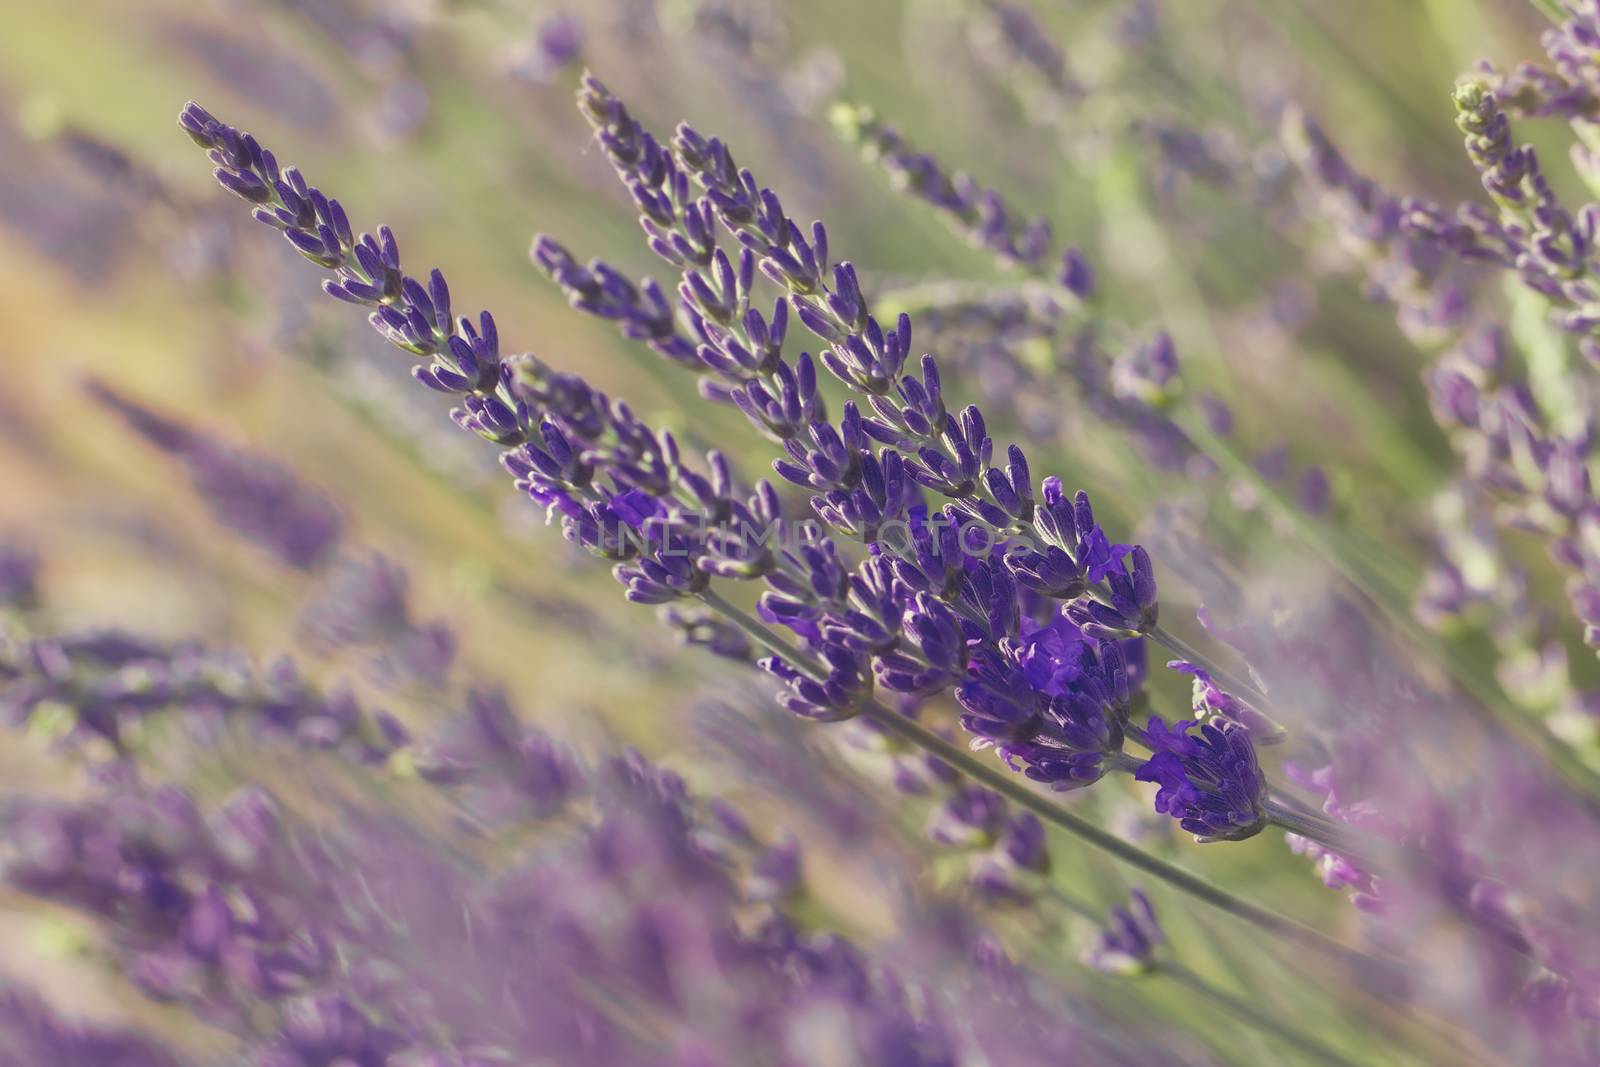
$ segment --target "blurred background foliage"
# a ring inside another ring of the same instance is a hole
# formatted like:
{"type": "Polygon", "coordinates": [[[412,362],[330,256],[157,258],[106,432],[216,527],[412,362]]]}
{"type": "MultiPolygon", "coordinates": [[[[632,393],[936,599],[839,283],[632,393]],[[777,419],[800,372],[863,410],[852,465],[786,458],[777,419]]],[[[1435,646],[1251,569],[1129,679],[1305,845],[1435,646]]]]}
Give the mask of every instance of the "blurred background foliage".
{"type": "MultiPolygon", "coordinates": [[[[1481,56],[1503,67],[1536,53],[1541,15],[1520,0],[1174,0],[1162,6],[1090,1],[1036,5],[1072,69],[1113,87],[1064,121],[1042,121],[985,60],[964,0],[182,0],[11,0],[0,58],[0,532],[43,549],[53,609],[65,625],[120,624],[269,651],[300,649],[297,614],[315,579],[280,567],[212,523],[175,468],[89,399],[81,386],[91,375],[159,411],[286,462],[340,503],[354,543],[404,562],[418,613],[444,619],[461,634],[460,671],[502,681],[524,714],[569,735],[613,734],[728,787],[687,714],[718,668],[639,620],[604,568],[569,550],[405,377],[401,358],[321,294],[287,245],[266,239],[212,183],[172,121],[191,96],[276,147],[365,220],[393,225],[412,263],[445,267],[461,305],[495,308],[503,338],[590,380],[693,441],[748,442],[747,472],[761,472],[764,452],[731,408],[706,414],[690,397],[691,383],[566,304],[526,258],[536,230],[636,274],[653,270],[628,206],[571,102],[581,67],[589,66],[659,131],[683,118],[723,135],[801,217],[822,217],[879,294],[943,276],[998,283],[1007,275],[862,162],[828,121],[836,98],[870,106],[913,142],[1040,214],[1097,263],[1104,300],[1135,333],[1173,332],[1190,382],[1228,397],[1250,451],[1284,445],[1295,463],[1328,470],[1340,520],[1357,535],[1392,543],[1413,578],[1428,552],[1427,498],[1447,480],[1451,453],[1430,419],[1419,377],[1424,357],[1319,241],[1241,192],[1273,172],[1205,174],[1188,147],[1125,132],[1137,117],[1273,145],[1281,102],[1297,99],[1382,186],[1457,201],[1479,194],[1452,123],[1451,84],[1481,56]],[[582,26],[577,61],[561,63],[559,34],[582,26]]],[[[1029,450],[1036,467],[1088,488],[1118,539],[1160,538],[1162,523],[1186,522],[1183,479],[1149,465],[1116,427],[1088,422],[1029,450]]],[[[1223,850],[1181,848],[1183,863],[1333,928],[1354,920],[1343,901],[1282,860],[1282,839],[1270,833],[1223,850]]],[[[1304,563],[1258,511],[1196,517],[1261,571],[1304,563]]],[[[37,749],[7,743],[0,772],[19,783],[49,784],[56,774],[37,749]]],[[[1129,827],[1143,820],[1131,786],[1107,784],[1078,800],[1129,827]]],[[[61,954],[33,934],[8,941],[0,969],[35,972],[61,954]]],[[[382,691],[379,699],[416,724],[454,697],[382,691]]],[[[335,653],[309,659],[311,673],[373,689],[357,665],[335,653]]],[[[1068,863],[1064,880],[1109,902],[1100,862],[1068,863]]],[[[845,908],[870,923],[871,878],[845,908]]],[[[1049,419],[1019,395],[1009,420],[1049,419]]],[[[1177,938],[1214,939],[1209,918],[1177,938]]],[[[1186,612],[1179,573],[1172,618],[1186,612]]]]}

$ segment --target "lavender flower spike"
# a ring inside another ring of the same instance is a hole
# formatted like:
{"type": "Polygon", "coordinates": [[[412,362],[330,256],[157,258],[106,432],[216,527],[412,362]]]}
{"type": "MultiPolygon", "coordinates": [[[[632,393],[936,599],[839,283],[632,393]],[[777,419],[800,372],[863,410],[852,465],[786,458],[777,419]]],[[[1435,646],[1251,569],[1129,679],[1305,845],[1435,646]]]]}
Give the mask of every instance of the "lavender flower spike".
{"type": "MultiPolygon", "coordinates": [[[[739,497],[730,464],[716,451],[705,457],[709,476],[691,469],[672,434],[655,429],[576,375],[556,372],[529,354],[503,358],[493,316],[451,318],[452,297],[441,271],[432,271],[426,284],[404,274],[396,235],[386,227],[357,237],[343,208],[253,139],[191,103],[178,122],[216,164],[219,183],[255,205],[254,218],[278,230],[303,256],[333,274],[322,286],[334,298],[372,309],[368,321],[387,342],[427,361],[412,368],[413,376],[430,389],[462,398],[450,415],[460,426],[504,448],[500,461],[521,489],[559,520],[567,540],[617,564],[613,572],[633,602],[659,604],[712,594],[711,579],[764,579],[789,613],[768,617],[814,637],[815,621],[843,593],[838,585],[799,581],[812,562],[713,532],[718,524],[749,530],[767,530],[782,517],[780,500],[770,486],[761,482],[749,498],[739,497]]],[[[817,649],[828,670],[825,683],[772,657],[761,664],[792,687],[788,705],[806,716],[835,719],[854,715],[853,701],[867,679],[865,660],[846,648],[817,649]]],[[[581,278],[555,248],[545,245],[547,263],[582,299],[591,282],[611,289],[589,301],[597,314],[606,299],[620,308],[637,294],[622,293],[619,282],[581,278]]],[[[629,159],[648,154],[654,142],[628,140],[613,149],[629,159]]],[[[646,196],[646,214],[671,215],[672,198],[646,196]]],[[[751,267],[743,256],[733,286],[747,292],[751,267]]],[[[706,257],[717,255],[708,223],[706,257]]],[[[829,542],[812,546],[823,557],[833,550],[829,542]]],[[[816,411],[813,404],[796,402],[796,411],[816,411]]],[[[655,331],[656,344],[676,336],[655,331]]]]}
{"type": "Polygon", "coordinates": [[[1103,928],[1095,942],[1084,955],[1084,962],[1098,971],[1129,977],[1146,974],[1154,970],[1156,949],[1164,940],[1164,935],[1148,896],[1139,887],[1130,891],[1129,906],[1113,908],[1107,926],[1103,928]]]}
{"type": "Polygon", "coordinates": [[[336,505],[276,459],[229,444],[153,410],[105,382],[92,378],[84,386],[91,397],[116,415],[145,442],[174,459],[187,472],[194,489],[219,523],[249,540],[291,568],[310,572],[327,561],[342,539],[344,520],[336,505]]]}
{"type": "Polygon", "coordinates": [[[1197,735],[1192,721],[1181,721],[1170,729],[1160,717],[1152,717],[1147,728],[1135,734],[1154,754],[1134,774],[1136,780],[1159,784],[1155,809],[1179,820],[1181,826],[1203,843],[1221,840],[1241,840],[1259,833],[1267,824],[1267,788],[1246,727],[1227,719],[1199,726],[1197,735]]]}
{"type": "MultiPolygon", "coordinates": [[[[1052,248],[1052,231],[1045,218],[1023,219],[1015,216],[999,192],[979,186],[970,175],[959,172],[947,176],[936,159],[907,145],[897,131],[867,106],[838,103],[829,116],[848,142],[859,145],[864,155],[881,164],[897,187],[909,190],[946,215],[977,246],[991,251],[1002,260],[1037,268],[1052,248]]],[[[1068,287],[1085,291],[1093,285],[1082,276],[1081,257],[1062,269],[1076,284],[1068,287]]]]}

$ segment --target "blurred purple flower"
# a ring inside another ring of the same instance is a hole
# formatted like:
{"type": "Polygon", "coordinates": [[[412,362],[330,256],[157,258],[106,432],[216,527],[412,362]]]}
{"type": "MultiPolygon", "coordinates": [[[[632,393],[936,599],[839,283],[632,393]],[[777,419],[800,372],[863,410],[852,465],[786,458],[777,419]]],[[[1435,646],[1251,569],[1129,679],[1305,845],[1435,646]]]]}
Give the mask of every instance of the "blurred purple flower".
{"type": "Polygon", "coordinates": [[[219,523],[263,549],[288,566],[300,570],[314,570],[328,559],[344,535],[344,517],[329,497],[303,483],[294,472],[272,457],[238,448],[151,409],[100,379],[89,379],[85,386],[91,397],[117,415],[140,439],[175,460],[186,472],[195,491],[219,523]]]}

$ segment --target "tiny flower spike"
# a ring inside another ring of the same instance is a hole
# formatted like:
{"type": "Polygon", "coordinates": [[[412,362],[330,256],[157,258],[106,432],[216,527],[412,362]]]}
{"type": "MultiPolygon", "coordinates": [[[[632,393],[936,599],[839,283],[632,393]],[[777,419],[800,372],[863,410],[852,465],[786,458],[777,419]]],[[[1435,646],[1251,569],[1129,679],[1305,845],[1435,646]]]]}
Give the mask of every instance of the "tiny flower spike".
{"type": "Polygon", "coordinates": [[[1068,609],[1071,616],[1087,635],[1096,640],[1114,640],[1148,634],[1156,625],[1159,608],[1152,561],[1142,546],[1134,546],[1128,554],[1128,560],[1117,564],[1106,575],[1106,591],[1075,602],[1068,609]]]}
{"type": "Polygon", "coordinates": [[[1596,226],[1600,219],[1592,206],[1574,214],[1558,199],[1532,145],[1517,146],[1506,114],[1488,81],[1473,77],[1458,85],[1454,94],[1458,127],[1465,136],[1466,150],[1498,212],[1492,213],[1475,204],[1462,205],[1452,216],[1441,206],[1417,199],[1406,201],[1406,229],[1470,260],[1492,262],[1515,272],[1522,284],[1562,309],[1556,319],[1565,330],[1590,340],[1600,327],[1600,260],[1596,260],[1596,226]]]}
{"type": "MultiPolygon", "coordinates": [[[[947,215],[974,245],[989,250],[1002,260],[1035,266],[1048,256],[1053,243],[1050,223],[1043,218],[1025,219],[1014,217],[1000,193],[979,187],[971,176],[960,173],[946,176],[935,158],[909,148],[898,133],[865,106],[841,103],[834,106],[830,117],[847,141],[858,145],[868,158],[880,162],[895,183],[947,215]]],[[[1066,265],[1062,270],[1072,277],[1074,292],[1092,286],[1086,279],[1079,263],[1066,265]]]]}
{"type": "Polygon", "coordinates": [[[1112,909],[1107,924],[1084,955],[1085,962],[1097,971],[1124,976],[1134,976],[1148,973],[1156,967],[1155,954],[1165,937],[1149,899],[1142,890],[1136,888],[1131,891],[1129,905],[1112,909]]]}

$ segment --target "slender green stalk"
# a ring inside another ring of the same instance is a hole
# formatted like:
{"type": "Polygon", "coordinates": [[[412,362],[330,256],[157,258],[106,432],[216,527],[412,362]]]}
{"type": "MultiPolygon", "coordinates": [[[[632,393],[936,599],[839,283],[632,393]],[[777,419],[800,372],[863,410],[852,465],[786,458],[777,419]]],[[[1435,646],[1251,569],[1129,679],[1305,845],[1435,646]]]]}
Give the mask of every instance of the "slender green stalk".
{"type": "Polygon", "coordinates": [[[1314,950],[1348,965],[1366,965],[1374,959],[1293,919],[1251,903],[1182,868],[1155,857],[1075,815],[1026,786],[1017,777],[951,743],[921,725],[870,700],[862,706],[862,715],[889,732],[938,758],[1039,816],[1043,820],[1077,837],[1126,864],[1196,898],[1286,940],[1314,950]]]}
{"type": "Polygon", "coordinates": [[[1341,830],[1329,821],[1298,810],[1285,804],[1276,797],[1269,797],[1265,806],[1268,817],[1273,823],[1288,831],[1309,839],[1330,848],[1343,852],[1351,847],[1341,830]]]}
{"type": "Polygon", "coordinates": [[[1210,657],[1174,634],[1158,625],[1145,635],[1175,655],[1207,670],[1216,681],[1231,693],[1246,699],[1265,717],[1264,707],[1270,707],[1270,698],[1250,680],[1217,663],[1210,657]]]}
{"type": "Polygon", "coordinates": [[[1531,4],[1554,23],[1558,25],[1563,24],[1567,17],[1558,0],[1530,0],[1531,4]]]}
{"type": "Polygon", "coordinates": [[[1337,1067],[1364,1067],[1312,1037],[1276,1019],[1245,999],[1220,989],[1181,965],[1164,960],[1156,965],[1155,973],[1165,976],[1214,1004],[1224,1011],[1253,1026],[1319,1062],[1337,1067]]]}
{"type": "MultiPolygon", "coordinates": [[[[1401,965],[1401,961],[1374,957],[1348,946],[1292,918],[1250,902],[1186,870],[1150,854],[1062,808],[992,762],[978,759],[968,750],[954,744],[920,724],[869,698],[862,698],[855,707],[859,714],[891,735],[935,757],[1038,816],[1043,821],[1074,836],[1127,865],[1288,942],[1311,949],[1342,964],[1358,968],[1377,963],[1389,966],[1401,965]]],[[[701,599],[763,646],[810,677],[820,680],[827,676],[820,667],[758,621],[711,590],[701,594],[701,599]]]]}
{"type": "Polygon", "coordinates": [[[1104,913],[1051,882],[1040,891],[1042,895],[1073,914],[1098,924],[1104,921],[1104,913]]]}
{"type": "Polygon", "coordinates": [[[1372,842],[1354,840],[1349,829],[1285,801],[1281,796],[1270,795],[1265,804],[1266,817],[1275,825],[1289,832],[1317,843],[1351,859],[1359,868],[1379,874],[1392,870],[1398,866],[1385,852],[1391,852],[1372,842]]]}

